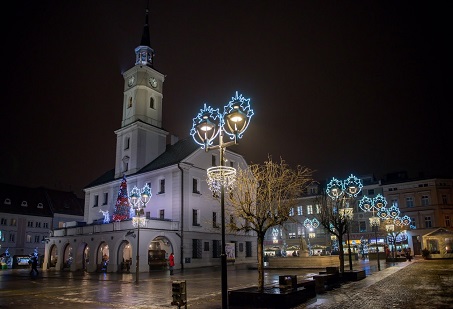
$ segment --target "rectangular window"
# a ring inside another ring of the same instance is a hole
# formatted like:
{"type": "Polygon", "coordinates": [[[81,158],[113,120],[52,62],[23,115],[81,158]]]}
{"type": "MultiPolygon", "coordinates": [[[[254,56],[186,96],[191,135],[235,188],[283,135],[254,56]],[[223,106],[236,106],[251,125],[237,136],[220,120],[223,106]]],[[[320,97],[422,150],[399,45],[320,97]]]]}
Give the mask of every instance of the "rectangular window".
{"type": "Polygon", "coordinates": [[[13,242],[14,244],[15,240],[15,234],[11,232],[9,234],[9,242],[13,242]]]}
{"type": "Polygon", "coordinates": [[[445,225],[446,227],[450,227],[451,226],[450,217],[451,216],[446,215],[445,218],[445,225]]]}
{"type": "Polygon", "coordinates": [[[321,206],[318,204],[315,205],[316,209],[316,213],[319,214],[321,213],[321,206]]]}
{"type": "Polygon", "coordinates": [[[158,194],[162,194],[165,193],[165,179],[160,179],[160,189],[158,193],[158,194]]]}
{"type": "Polygon", "coordinates": [[[1,218],[0,220],[0,224],[3,225],[7,225],[7,219],[5,218],[1,218]]]}
{"type": "Polygon", "coordinates": [[[293,217],[291,216],[294,216],[294,208],[290,208],[289,215],[289,216],[293,217]]]}
{"type": "Polygon", "coordinates": [[[193,221],[192,222],[193,226],[200,226],[199,219],[199,210],[195,209],[193,209],[193,213],[192,217],[193,221]]]}
{"type": "Polygon", "coordinates": [[[49,224],[47,222],[43,224],[43,228],[47,228],[45,229],[49,228],[49,224]]]}
{"type": "Polygon", "coordinates": [[[366,221],[360,221],[359,224],[359,232],[365,232],[367,231],[366,226],[366,221]]]}
{"type": "Polygon", "coordinates": [[[374,195],[375,194],[375,190],[373,189],[368,189],[368,195],[374,195]]]}
{"type": "Polygon", "coordinates": [[[448,204],[447,195],[442,195],[442,202],[445,206],[446,205],[448,204]]]}
{"type": "Polygon", "coordinates": [[[425,228],[431,228],[432,226],[431,217],[429,216],[425,216],[425,228]]]}
{"type": "Polygon", "coordinates": [[[211,165],[213,166],[217,166],[216,160],[216,156],[214,155],[212,155],[211,160],[211,165]]]}
{"type": "Polygon", "coordinates": [[[41,226],[41,222],[35,222],[35,226],[36,228],[40,228],[41,226]]]}
{"type": "Polygon", "coordinates": [[[233,167],[234,169],[234,161],[230,161],[230,167],[233,167]]]}
{"type": "Polygon", "coordinates": [[[244,242],[246,243],[246,257],[252,257],[252,242],[248,241],[244,242]]]}
{"type": "Polygon", "coordinates": [[[5,237],[4,239],[5,235],[5,231],[0,230],[0,242],[5,242],[5,237]]]}
{"type": "Polygon", "coordinates": [[[27,227],[33,227],[33,221],[28,221],[27,223],[27,227]]]}
{"type": "Polygon", "coordinates": [[[145,213],[146,220],[147,219],[151,219],[150,212],[149,211],[145,213]]]}
{"type": "Polygon", "coordinates": [[[30,235],[26,235],[26,241],[27,243],[31,243],[31,240],[32,236],[30,235]]]}
{"type": "Polygon", "coordinates": [[[413,198],[414,197],[406,197],[406,207],[410,208],[414,207],[413,198]]]}
{"type": "Polygon", "coordinates": [[[429,206],[429,199],[428,195],[422,195],[421,200],[422,207],[423,206],[429,206]]]}
{"type": "Polygon", "coordinates": [[[94,198],[94,203],[93,207],[97,207],[98,205],[99,200],[99,196],[97,195],[95,195],[94,198]]]}
{"type": "Polygon", "coordinates": [[[199,239],[193,239],[192,244],[192,258],[197,259],[202,258],[202,241],[199,239]]]}
{"type": "Polygon", "coordinates": [[[210,250],[209,247],[209,242],[204,242],[204,251],[209,251],[210,250]]]}
{"type": "Polygon", "coordinates": [[[391,203],[390,204],[395,206],[398,207],[398,199],[396,198],[392,199],[391,198],[391,203]]]}
{"type": "Polygon", "coordinates": [[[14,219],[11,219],[10,224],[12,226],[16,226],[17,222],[16,219],[12,218],[14,219]]]}
{"type": "Polygon", "coordinates": [[[416,227],[415,217],[410,217],[410,222],[411,220],[410,224],[411,226],[416,227]]]}
{"type": "Polygon", "coordinates": [[[244,244],[243,243],[239,243],[239,252],[243,252],[244,250],[244,244]]]}
{"type": "Polygon", "coordinates": [[[214,212],[212,214],[213,228],[219,228],[218,222],[217,221],[217,214],[218,213],[214,212]]]}
{"type": "Polygon", "coordinates": [[[193,178],[193,193],[201,194],[200,193],[198,186],[198,180],[197,178],[193,178]]]}
{"type": "Polygon", "coordinates": [[[303,214],[303,206],[297,206],[297,215],[302,216],[303,214]]]}
{"type": "Polygon", "coordinates": [[[221,254],[221,241],[217,240],[213,240],[213,258],[220,258],[221,254]]]}
{"type": "Polygon", "coordinates": [[[104,193],[103,198],[103,205],[107,205],[108,201],[108,193],[104,193]]]}
{"type": "Polygon", "coordinates": [[[161,220],[165,219],[165,210],[164,209],[160,209],[159,212],[159,217],[161,220]]]}
{"type": "Polygon", "coordinates": [[[39,243],[40,241],[40,236],[38,235],[36,235],[34,241],[35,243],[39,243]]]}
{"type": "Polygon", "coordinates": [[[307,214],[313,214],[313,209],[312,205],[307,205],[307,214]]]}

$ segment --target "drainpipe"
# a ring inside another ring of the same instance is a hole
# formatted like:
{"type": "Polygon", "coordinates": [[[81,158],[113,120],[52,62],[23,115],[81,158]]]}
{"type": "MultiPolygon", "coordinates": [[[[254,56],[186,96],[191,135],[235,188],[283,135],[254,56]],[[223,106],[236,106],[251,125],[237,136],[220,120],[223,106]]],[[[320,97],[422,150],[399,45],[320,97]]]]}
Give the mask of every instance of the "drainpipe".
{"type": "Polygon", "coordinates": [[[180,163],[178,163],[178,168],[180,169],[181,173],[181,201],[180,230],[180,258],[181,270],[184,270],[183,249],[184,237],[184,184],[183,180],[184,176],[184,172],[182,168],[180,167],[180,163]]]}

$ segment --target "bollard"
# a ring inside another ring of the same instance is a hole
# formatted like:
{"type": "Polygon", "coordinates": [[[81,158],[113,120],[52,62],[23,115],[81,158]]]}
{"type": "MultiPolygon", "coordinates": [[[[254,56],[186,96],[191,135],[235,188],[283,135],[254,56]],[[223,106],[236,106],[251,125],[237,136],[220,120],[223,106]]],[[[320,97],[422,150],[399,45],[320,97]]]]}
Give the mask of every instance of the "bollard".
{"type": "Polygon", "coordinates": [[[182,306],[183,306],[187,309],[187,302],[186,285],[186,281],[184,280],[182,281],[173,281],[172,284],[172,300],[171,305],[178,306],[178,309],[182,306]]]}

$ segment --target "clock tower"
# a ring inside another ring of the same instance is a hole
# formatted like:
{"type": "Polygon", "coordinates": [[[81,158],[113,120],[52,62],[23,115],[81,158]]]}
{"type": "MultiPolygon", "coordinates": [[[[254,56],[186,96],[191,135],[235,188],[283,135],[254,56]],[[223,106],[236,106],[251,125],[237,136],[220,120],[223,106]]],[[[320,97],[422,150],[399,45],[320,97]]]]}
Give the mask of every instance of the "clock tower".
{"type": "Polygon", "coordinates": [[[165,76],[154,68],[154,51],[151,47],[150,42],[148,19],[148,9],[146,9],[145,22],[141,41],[139,46],[135,50],[136,59],[135,64],[132,68],[123,73],[124,83],[123,112],[121,128],[115,131],[117,138],[115,173],[115,178],[119,178],[124,174],[128,175],[135,173],[152,161],[165,151],[168,132],[162,129],[162,100],[163,84],[165,76]]]}

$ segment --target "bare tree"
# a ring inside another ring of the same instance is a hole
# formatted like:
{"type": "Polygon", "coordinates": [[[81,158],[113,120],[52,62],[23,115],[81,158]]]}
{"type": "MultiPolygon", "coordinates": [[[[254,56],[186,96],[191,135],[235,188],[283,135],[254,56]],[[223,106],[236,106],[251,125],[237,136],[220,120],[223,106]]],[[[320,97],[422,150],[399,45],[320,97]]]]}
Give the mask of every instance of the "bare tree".
{"type": "Polygon", "coordinates": [[[237,172],[235,187],[230,193],[228,201],[228,211],[235,219],[228,222],[228,228],[232,231],[237,232],[242,231],[246,232],[250,231],[254,231],[257,236],[258,274],[258,289],[261,293],[264,289],[264,251],[263,246],[265,234],[268,229],[275,226],[281,225],[288,220],[290,209],[297,204],[297,200],[310,182],[312,173],[310,169],[304,167],[298,166],[294,169],[287,165],[284,160],[280,159],[280,162],[274,162],[270,156],[262,165],[256,164],[250,165],[246,170],[239,169],[237,172]]]}
{"type": "Polygon", "coordinates": [[[340,272],[344,273],[344,248],[343,241],[344,237],[348,232],[351,222],[347,217],[340,215],[339,209],[343,207],[344,199],[332,199],[324,193],[320,195],[321,212],[319,216],[321,225],[330,233],[336,236],[338,241],[339,249],[340,272]]]}

